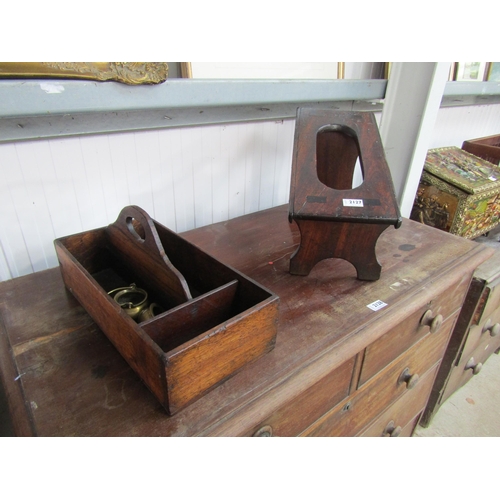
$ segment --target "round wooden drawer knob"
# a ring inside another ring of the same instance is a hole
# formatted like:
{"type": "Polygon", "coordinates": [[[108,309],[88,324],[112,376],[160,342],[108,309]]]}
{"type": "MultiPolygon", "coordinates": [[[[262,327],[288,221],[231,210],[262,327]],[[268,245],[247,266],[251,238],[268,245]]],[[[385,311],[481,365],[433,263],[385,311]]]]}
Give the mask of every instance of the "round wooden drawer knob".
{"type": "Polygon", "coordinates": [[[272,437],[273,435],[273,431],[271,426],[267,425],[262,427],[253,434],[253,437],[272,437]]]}
{"type": "Polygon", "coordinates": [[[386,426],[383,432],[383,436],[388,437],[397,437],[401,434],[402,428],[399,426],[395,426],[395,424],[393,420],[391,420],[386,426]]]}
{"type": "Polygon", "coordinates": [[[443,316],[440,314],[434,315],[433,311],[429,309],[425,312],[420,321],[420,325],[425,326],[430,326],[430,332],[433,333],[437,332],[441,326],[443,322],[443,316]]]}
{"type": "Polygon", "coordinates": [[[485,324],[482,331],[484,334],[487,330],[488,331],[490,332],[490,336],[494,337],[500,334],[500,324],[498,323],[493,324],[491,320],[492,319],[488,319],[485,324]]]}
{"type": "Polygon", "coordinates": [[[418,383],[419,379],[419,375],[415,373],[416,374],[411,374],[409,368],[407,367],[401,374],[398,380],[399,385],[400,384],[405,383],[407,387],[407,389],[412,389],[418,383]]]}
{"type": "Polygon", "coordinates": [[[483,365],[481,364],[483,363],[476,363],[473,357],[469,359],[469,360],[465,366],[464,370],[472,369],[472,371],[473,375],[477,375],[481,370],[483,365]]]}

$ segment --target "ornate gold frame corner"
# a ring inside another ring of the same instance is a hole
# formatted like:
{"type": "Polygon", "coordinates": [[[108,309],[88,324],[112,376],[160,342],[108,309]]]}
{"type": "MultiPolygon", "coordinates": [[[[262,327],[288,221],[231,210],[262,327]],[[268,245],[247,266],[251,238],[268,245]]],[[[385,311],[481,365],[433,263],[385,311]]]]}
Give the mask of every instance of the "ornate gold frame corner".
{"type": "Polygon", "coordinates": [[[152,84],[162,83],[168,79],[168,64],[164,62],[0,62],[0,78],[61,78],[82,79],[102,81],[115,81],[131,85],[152,84]]]}

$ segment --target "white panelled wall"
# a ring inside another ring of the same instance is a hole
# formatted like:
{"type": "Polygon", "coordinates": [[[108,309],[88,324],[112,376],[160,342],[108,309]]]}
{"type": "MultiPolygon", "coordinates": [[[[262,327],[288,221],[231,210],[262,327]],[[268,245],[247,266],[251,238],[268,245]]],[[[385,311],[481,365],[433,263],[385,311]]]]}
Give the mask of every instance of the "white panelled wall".
{"type": "MultiPolygon", "coordinates": [[[[122,207],[133,204],[141,206],[155,219],[178,232],[225,220],[288,202],[294,131],[294,120],[259,122],[89,136],[0,144],[0,166],[2,174],[0,205],[2,220],[0,227],[0,279],[5,280],[56,266],[57,262],[53,245],[55,238],[107,225],[115,220],[122,207]]],[[[495,105],[440,108],[430,147],[461,146],[463,140],[500,133],[500,104],[495,105]]]]}
{"type": "Polygon", "coordinates": [[[433,148],[449,146],[454,146],[461,147],[464,140],[478,138],[500,134],[500,104],[490,105],[464,106],[441,108],[438,114],[431,143],[428,148],[433,148]]]}
{"type": "Polygon", "coordinates": [[[225,220],[288,202],[294,127],[293,119],[275,122],[265,122],[172,129],[0,144],[0,166],[2,174],[0,193],[0,208],[2,215],[0,230],[0,278],[5,280],[56,266],[57,262],[53,244],[55,238],[104,226],[114,221],[124,206],[139,205],[155,219],[178,232],[225,220]]]}

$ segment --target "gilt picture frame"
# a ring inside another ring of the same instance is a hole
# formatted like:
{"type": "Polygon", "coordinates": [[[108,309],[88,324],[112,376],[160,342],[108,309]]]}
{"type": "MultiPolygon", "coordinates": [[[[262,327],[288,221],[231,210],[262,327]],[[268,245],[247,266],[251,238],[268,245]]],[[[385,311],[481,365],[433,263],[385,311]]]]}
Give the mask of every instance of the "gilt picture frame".
{"type": "Polygon", "coordinates": [[[168,77],[168,63],[164,62],[0,62],[0,78],[20,78],[24,79],[35,78],[41,78],[58,79],[62,78],[104,81],[114,81],[131,85],[164,83],[168,77]]]}
{"type": "Polygon", "coordinates": [[[487,62],[455,62],[452,66],[452,77],[453,81],[457,81],[478,82],[485,81],[487,76],[488,64],[487,62]]]}

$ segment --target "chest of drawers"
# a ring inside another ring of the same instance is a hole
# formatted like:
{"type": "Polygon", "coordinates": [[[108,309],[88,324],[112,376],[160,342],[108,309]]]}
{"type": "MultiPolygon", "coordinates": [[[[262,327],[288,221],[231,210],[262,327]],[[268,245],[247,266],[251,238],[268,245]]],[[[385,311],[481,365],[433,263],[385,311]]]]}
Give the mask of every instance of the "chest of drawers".
{"type": "Polygon", "coordinates": [[[405,428],[405,434],[409,435],[423,410],[461,304],[468,283],[464,280],[454,284],[442,294],[434,298],[347,361],[290,404],[262,421],[254,433],[259,435],[265,427],[271,434],[289,436],[299,434],[310,436],[399,435],[405,428]],[[317,404],[321,397],[326,400],[324,404],[317,404]]]}
{"type": "Polygon", "coordinates": [[[475,269],[492,254],[489,248],[406,219],[401,228],[384,231],[377,244],[377,255],[383,269],[380,279],[374,282],[357,281],[354,266],[338,258],[320,262],[306,278],[288,273],[290,255],[296,250],[300,238],[296,225],[288,223],[286,205],[187,232],[182,235],[203,250],[262,284],[281,298],[276,349],[247,366],[210,393],[169,417],[74,298],[65,289],[57,268],[0,284],[0,373],[17,435],[186,436],[385,436],[410,435],[424,410],[475,269]]]}
{"type": "Polygon", "coordinates": [[[455,392],[464,385],[474,376],[479,374],[483,365],[491,354],[500,352],[500,251],[496,250],[492,257],[477,268],[473,277],[457,322],[452,333],[448,348],[441,365],[425,412],[420,423],[424,427],[429,425],[441,405],[455,392]]]}

